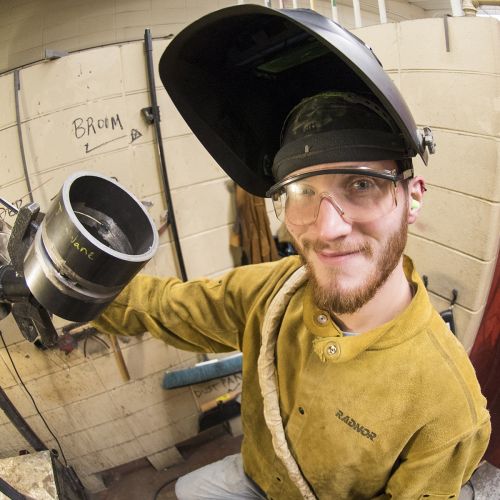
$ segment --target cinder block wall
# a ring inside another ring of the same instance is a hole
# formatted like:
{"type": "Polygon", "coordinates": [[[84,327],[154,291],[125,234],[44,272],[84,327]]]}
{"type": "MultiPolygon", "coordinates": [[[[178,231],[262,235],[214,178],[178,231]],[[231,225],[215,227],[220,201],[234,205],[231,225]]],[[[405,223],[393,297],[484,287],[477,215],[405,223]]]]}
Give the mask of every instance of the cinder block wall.
{"type": "MultiPolygon", "coordinates": [[[[205,1],[100,2],[1,2],[9,6],[0,20],[0,67],[8,69],[40,59],[45,48],[73,51],[108,42],[112,45],[76,52],[62,59],[34,64],[21,70],[20,110],[23,136],[34,197],[44,210],[69,173],[86,168],[114,176],[144,202],[152,202],[150,211],[157,225],[161,225],[164,212],[152,127],[144,121],[139,110],[149,104],[142,42],[115,44],[120,40],[142,39],[145,27],[151,27],[155,37],[173,33],[205,12],[237,2],[205,1]]],[[[492,268],[492,228],[483,226],[488,219],[498,222],[498,139],[477,126],[494,123],[494,106],[483,105],[482,115],[467,112],[479,97],[465,93],[459,111],[463,123],[456,127],[452,103],[461,90],[450,85],[457,76],[493,78],[497,72],[498,25],[478,19],[462,20],[464,35],[451,23],[453,66],[435,66],[434,59],[402,62],[403,51],[415,59],[420,56],[424,32],[436,45],[441,40],[438,20],[365,28],[358,33],[371,44],[411,104],[419,123],[434,126],[441,153],[425,171],[429,188],[423,220],[410,237],[409,250],[421,270],[429,275],[433,299],[441,309],[450,284],[459,289],[459,304],[456,309],[460,339],[469,339],[481,315],[492,268]],[[489,31],[491,39],[485,53],[472,49],[470,40],[485,40],[489,31]],[[461,163],[469,177],[455,176],[448,159],[461,163]],[[431,82],[437,73],[447,78],[442,89],[435,89],[431,82]],[[460,200],[472,201],[470,216],[465,214],[460,200]],[[475,241],[461,242],[466,239],[464,230],[473,231],[475,241]],[[472,162],[476,165],[476,175],[463,166],[472,162]],[[449,102],[448,108],[436,107],[436,102],[449,102]],[[451,222],[444,216],[444,209],[452,213],[451,222]],[[475,69],[479,59],[484,61],[481,70],[475,69]],[[424,84],[431,87],[425,94],[421,88],[424,84]],[[490,249],[485,257],[478,249],[490,249]]],[[[10,316],[0,324],[19,372],[62,445],[67,457],[90,491],[103,488],[97,472],[146,456],[158,467],[180,460],[174,444],[197,433],[197,407],[191,391],[184,389],[166,392],[160,386],[164,370],[192,365],[195,356],[164,345],[149,336],[119,340],[132,378],[127,384],[121,379],[111,351],[95,340],[88,340],[85,358],[82,345],[68,356],[59,351],[41,352],[22,339],[10,316]]],[[[174,204],[189,277],[217,275],[234,266],[228,242],[234,214],[230,183],[221,169],[212,161],[175,110],[156,76],[164,143],[174,204]]],[[[27,199],[16,127],[13,74],[7,71],[0,79],[0,193],[9,200],[27,199]]],[[[16,377],[5,349],[0,348],[0,385],[47,445],[56,446],[16,377]]],[[[178,272],[169,232],[162,233],[160,250],[145,271],[170,276],[178,272]]],[[[9,456],[28,446],[1,412],[0,417],[0,457],[9,456]]],[[[353,25],[349,7],[339,4],[341,19],[348,27],[353,25]]],[[[159,39],[153,44],[156,64],[168,41],[159,39]]],[[[378,22],[376,14],[363,11],[363,22],[378,22]]],[[[329,2],[315,2],[319,10],[329,15],[329,2]]],[[[400,17],[415,15],[401,6],[400,17]]],[[[486,85],[479,95],[481,103],[488,98],[484,90],[486,85]]],[[[387,2],[393,9],[405,4],[387,2]]]]}
{"type": "MultiPolygon", "coordinates": [[[[188,24],[203,15],[217,9],[237,4],[236,0],[73,0],[0,0],[0,72],[34,62],[43,59],[46,49],[71,51],[120,42],[143,39],[144,27],[150,27],[155,38],[177,33],[188,24]]],[[[385,0],[388,20],[397,21],[425,17],[424,9],[396,0],[385,0]]],[[[362,0],[362,20],[364,26],[379,23],[377,2],[370,0],[362,0]]],[[[348,28],[354,27],[352,0],[341,0],[337,2],[340,22],[348,28]]],[[[327,16],[331,15],[331,0],[315,0],[314,4],[317,11],[327,16]]],[[[298,0],[299,8],[310,8],[309,0],[298,0]]],[[[285,8],[292,8],[293,0],[284,0],[285,8]]],[[[272,0],[271,5],[277,9],[280,4],[278,0],[272,0]]],[[[246,3],[264,4],[264,0],[246,1],[246,3]]]]}
{"type": "MultiPolygon", "coordinates": [[[[91,339],[87,342],[87,358],[83,354],[83,345],[67,356],[59,351],[41,352],[33,345],[23,340],[9,317],[0,323],[18,370],[46,419],[60,440],[67,458],[91,490],[102,486],[94,473],[147,455],[153,463],[163,466],[180,458],[173,445],[197,433],[198,408],[189,388],[165,392],[161,386],[164,370],[192,366],[196,361],[195,356],[169,347],[146,335],[142,338],[120,340],[131,382],[123,383],[110,349],[91,339]]],[[[21,89],[19,93],[23,140],[34,198],[44,211],[68,175],[78,170],[98,171],[117,178],[119,182],[151,206],[149,210],[157,226],[162,226],[165,210],[152,126],[144,120],[140,110],[150,105],[143,42],[134,42],[83,51],[58,60],[32,65],[20,71],[21,89]]],[[[228,242],[234,218],[232,184],[191,133],[171,103],[156,73],[162,130],[169,178],[187,272],[190,277],[217,275],[235,266],[228,242]]],[[[0,148],[2,159],[1,195],[9,200],[28,200],[17,135],[13,73],[0,77],[0,93],[3,97],[0,118],[0,148]]],[[[0,383],[18,409],[49,446],[56,446],[17,380],[6,351],[0,350],[0,383]]],[[[161,234],[159,251],[147,267],[146,272],[161,275],[178,275],[177,264],[169,230],[161,234]]],[[[28,446],[2,413],[0,417],[0,456],[9,456],[28,446]]],[[[168,42],[161,40],[154,43],[155,67],[168,42]]],[[[56,325],[62,326],[62,320],[56,318],[56,325]]]]}
{"type": "Polygon", "coordinates": [[[439,311],[447,309],[454,288],[459,292],[454,312],[458,337],[467,349],[471,348],[482,317],[498,253],[500,230],[500,101],[499,86],[500,64],[500,24],[495,18],[448,18],[449,36],[449,51],[446,50],[444,19],[419,19],[396,24],[374,26],[355,30],[356,34],[371,46],[406,99],[418,125],[432,127],[437,145],[437,152],[426,167],[419,159],[415,162],[417,174],[427,179],[427,189],[419,222],[411,226],[407,252],[413,258],[420,273],[428,276],[432,301],[439,311]]]}

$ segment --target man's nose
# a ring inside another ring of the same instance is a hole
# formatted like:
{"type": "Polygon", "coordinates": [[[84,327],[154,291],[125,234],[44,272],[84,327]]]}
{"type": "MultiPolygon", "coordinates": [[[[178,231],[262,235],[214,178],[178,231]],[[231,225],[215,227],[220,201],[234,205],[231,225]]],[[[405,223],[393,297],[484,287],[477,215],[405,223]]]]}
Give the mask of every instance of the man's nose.
{"type": "Polygon", "coordinates": [[[318,236],[324,239],[331,240],[348,235],[352,230],[352,225],[344,219],[342,215],[343,213],[342,209],[334,200],[329,197],[323,197],[320,203],[318,214],[315,224],[318,232],[318,236]]]}

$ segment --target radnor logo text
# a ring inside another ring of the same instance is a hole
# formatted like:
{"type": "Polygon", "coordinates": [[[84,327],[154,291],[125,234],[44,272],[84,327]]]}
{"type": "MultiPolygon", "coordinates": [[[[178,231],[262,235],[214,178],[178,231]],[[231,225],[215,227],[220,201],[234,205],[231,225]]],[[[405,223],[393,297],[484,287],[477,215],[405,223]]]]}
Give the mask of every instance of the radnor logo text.
{"type": "Polygon", "coordinates": [[[373,441],[376,438],[377,434],[362,426],[358,423],[351,417],[349,415],[345,415],[341,410],[338,410],[336,415],[341,421],[345,423],[354,430],[371,440],[373,441]]]}

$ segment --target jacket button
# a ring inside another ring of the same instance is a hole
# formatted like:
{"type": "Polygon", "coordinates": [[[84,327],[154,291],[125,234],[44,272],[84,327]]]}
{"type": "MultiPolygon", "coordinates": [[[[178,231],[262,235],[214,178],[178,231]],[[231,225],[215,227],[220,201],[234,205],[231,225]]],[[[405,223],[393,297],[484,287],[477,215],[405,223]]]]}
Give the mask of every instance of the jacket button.
{"type": "Polygon", "coordinates": [[[326,347],[325,350],[325,354],[330,357],[332,357],[336,355],[338,351],[338,349],[337,345],[333,343],[329,343],[326,347]]]}
{"type": "Polygon", "coordinates": [[[321,313],[316,316],[316,321],[319,325],[323,326],[327,324],[328,322],[328,317],[326,314],[322,313],[321,313]]]}

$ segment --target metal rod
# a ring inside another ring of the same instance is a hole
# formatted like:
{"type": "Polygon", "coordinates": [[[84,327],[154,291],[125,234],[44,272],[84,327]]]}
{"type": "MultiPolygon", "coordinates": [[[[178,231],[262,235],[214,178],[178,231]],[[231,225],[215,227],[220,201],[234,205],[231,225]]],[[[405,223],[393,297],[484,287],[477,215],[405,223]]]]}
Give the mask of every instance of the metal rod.
{"type": "Polygon", "coordinates": [[[332,20],[338,23],[339,21],[338,11],[337,4],[336,0],[331,0],[331,4],[332,20]]]}
{"type": "Polygon", "coordinates": [[[8,499],[15,500],[25,500],[28,498],[23,494],[21,493],[0,477],[0,493],[2,493],[6,495],[8,499]]]}
{"type": "Polygon", "coordinates": [[[183,281],[187,281],[187,276],[175,218],[171,196],[166,166],[160,122],[160,116],[157,101],[154,73],[152,51],[153,50],[151,32],[147,28],[144,35],[147,64],[149,89],[156,136],[160,160],[160,168],[164,191],[165,198],[177,257],[180,273],[183,281]]]}
{"type": "Polygon", "coordinates": [[[0,204],[4,205],[8,210],[16,214],[19,212],[19,209],[3,198],[0,197],[0,204]]]}
{"type": "Polygon", "coordinates": [[[462,8],[462,4],[461,0],[450,0],[452,12],[452,15],[455,17],[464,15],[462,8]]]}
{"type": "Polygon", "coordinates": [[[20,82],[19,71],[17,68],[14,72],[14,92],[15,98],[16,118],[18,134],[21,156],[24,172],[26,182],[29,193],[30,201],[33,202],[32,190],[29,178],[28,170],[25,155],[23,139],[22,134],[20,114],[19,98],[20,82]]]}
{"type": "Polygon", "coordinates": [[[358,28],[362,27],[362,23],[361,14],[360,4],[359,0],[353,0],[354,15],[355,23],[355,27],[358,28]]]}
{"type": "Polygon", "coordinates": [[[383,24],[387,23],[387,15],[385,3],[385,0],[378,0],[378,4],[380,20],[381,24],[383,24]]]}
{"type": "Polygon", "coordinates": [[[449,34],[449,30],[448,21],[449,14],[445,14],[444,17],[444,29],[445,37],[446,51],[449,52],[450,52],[449,34]]]}
{"type": "Polygon", "coordinates": [[[48,450],[47,446],[42,442],[16,408],[0,386],[0,407],[12,423],[28,443],[33,447],[35,451],[41,451],[48,450]]]}

